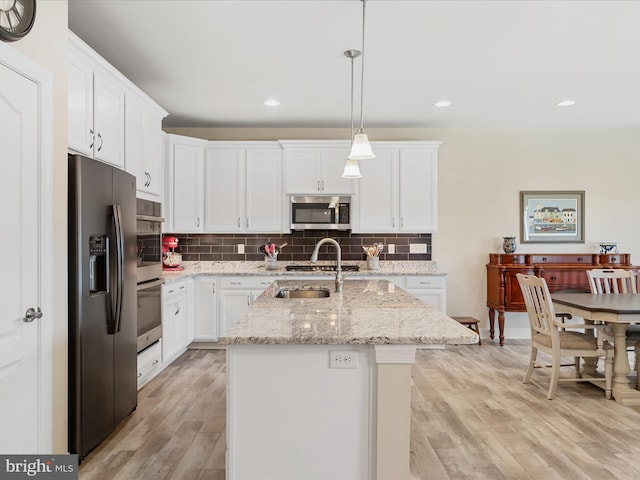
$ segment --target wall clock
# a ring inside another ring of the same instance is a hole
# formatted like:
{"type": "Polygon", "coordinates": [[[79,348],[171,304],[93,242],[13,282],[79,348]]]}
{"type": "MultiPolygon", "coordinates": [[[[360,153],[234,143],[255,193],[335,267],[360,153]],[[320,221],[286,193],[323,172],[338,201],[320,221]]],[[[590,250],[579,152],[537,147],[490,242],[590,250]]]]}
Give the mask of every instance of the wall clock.
{"type": "Polygon", "coordinates": [[[36,0],[0,0],[0,39],[4,41],[16,41],[28,34],[32,27],[35,19],[36,7],[36,0]]]}

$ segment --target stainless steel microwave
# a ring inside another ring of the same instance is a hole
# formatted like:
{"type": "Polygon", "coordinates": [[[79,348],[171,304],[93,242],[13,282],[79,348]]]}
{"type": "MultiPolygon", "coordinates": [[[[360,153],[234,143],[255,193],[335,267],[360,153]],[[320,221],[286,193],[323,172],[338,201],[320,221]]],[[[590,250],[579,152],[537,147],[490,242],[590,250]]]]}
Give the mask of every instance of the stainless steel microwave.
{"type": "Polygon", "coordinates": [[[290,196],[291,214],[291,230],[351,230],[350,214],[351,202],[351,197],[347,196],[290,196]]]}

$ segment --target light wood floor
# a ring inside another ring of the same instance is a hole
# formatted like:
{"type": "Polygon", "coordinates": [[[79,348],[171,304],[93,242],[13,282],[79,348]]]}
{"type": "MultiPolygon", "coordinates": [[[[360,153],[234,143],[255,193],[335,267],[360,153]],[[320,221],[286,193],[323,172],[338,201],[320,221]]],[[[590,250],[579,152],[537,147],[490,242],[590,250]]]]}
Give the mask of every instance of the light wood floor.
{"type": "MultiPolygon", "coordinates": [[[[563,383],[558,386],[555,400],[546,400],[549,372],[536,370],[531,385],[521,384],[529,354],[528,341],[507,341],[502,348],[488,339],[482,346],[450,346],[445,350],[419,350],[412,376],[411,470],[418,479],[540,479],[640,479],[640,407],[626,407],[605,399],[603,390],[586,383],[563,383]]],[[[140,391],[138,409],[80,465],[81,480],[108,479],[224,479],[225,451],[225,353],[219,350],[190,350],[140,391]]]]}

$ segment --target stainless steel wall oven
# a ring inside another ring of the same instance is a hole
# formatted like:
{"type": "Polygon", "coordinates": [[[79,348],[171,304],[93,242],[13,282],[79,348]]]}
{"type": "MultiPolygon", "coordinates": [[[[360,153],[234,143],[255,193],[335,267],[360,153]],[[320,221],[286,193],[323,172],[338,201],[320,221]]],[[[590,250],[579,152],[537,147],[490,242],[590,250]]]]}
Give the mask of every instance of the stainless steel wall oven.
{"type": "Polygon", "coordinates": [[[161,214],[161,204],[141,199],[137,199],[137,336],[137,351],[140,352],[160,339],[162,335],[161,310],[161,289],[164,282],[162,278],[161,226],[163,221],[161,214]]]}

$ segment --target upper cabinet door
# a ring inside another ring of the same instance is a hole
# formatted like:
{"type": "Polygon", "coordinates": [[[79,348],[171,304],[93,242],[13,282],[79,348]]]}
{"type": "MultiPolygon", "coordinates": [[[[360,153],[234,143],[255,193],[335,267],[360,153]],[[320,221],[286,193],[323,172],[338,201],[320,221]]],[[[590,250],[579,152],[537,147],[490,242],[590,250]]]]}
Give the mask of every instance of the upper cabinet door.
{"type": "Polygon", "coordinates": [[[95,132],[94,153],[95,158],[123,169],[125,165],[124,158],[124,120],[125,116],[124,109],[124,89],[118,84],[95,71],[94,76],[94,128],[95,132]]]}
{"type": "Polygon", "coordinates": [[[143,187],[143,191],[159,197],[162,193],[162,116],[154,112],[147,111],[145,115],[143,128],[144,148],[142,165],[143,187]]]}
{"type": "Polygon", "coordinates": [[[399,212],[400,220],[399,231],[408,233],[423,232],[436,232],[437,228],[437,151],[433,149],[407,149],[401,148],[399,168],[400,179],[399,188],[399,212]]]}
{"type": "Polygon", "coordinates": [[[286,151],[285,156],[285,169],[286,173],[285,186],[285,193],[290,194],[322,194],[320,181],[318,173],[318,167],[321,157],[321,151],[309,149],[291,149],[286,151]]]}
{"type": "Polygon", "coordinates": [[[389,149],[375,148],[376,158],[358,162],[363,177],[359,179],[359,192],[357,199],[359,218],[359,227],[356,231],[383,233],[396,231],[398,222],[397,215],[397,169],[398,153],[397,149],[389,149]]]}
{"type": "Polygon", "coordinates": [[[89,156],[93,156],[94,133],[93,128],[93,69],[80,59],[73,50],[69,48],[68,63],[68,143],[70,149],[89,156]]]}
{"type": "Polygon", "coordinates": [[[145,110],[143,104],[135,99],[135,97],[127,95],[125,109],[125,123],[126,127],[125,136],[125,165],[126,171],[136,176],[136,186],[138,191],[144,190],[146,179],[143,174],[144,140],[145,110]]]}
{"type": "Polygon", "coordinates": [[[342,148],[338,148],[322,149],[320,169],[320,177],[322,193],[329,194],[352,194],[354,191],[354,181],[350,179],[345,179],[341,177],[344,169],[349,152],[349,148],[342,148]]]}
{"type": "Polygon", "coordinates": [[[282,207],[283,203],[282,184],[282,154],[281,149],[247,149],[246,158],[246,207],[245,232],[280,232],[282,228],[282,207]]]}
{"type": "Polygon", "coordinates": [[[244,227],[244,170],[245,150],[241,148],[217,148],[213,149],[207,149],[205,161],[205,173],[206,177],[205,186],[205,232],[227,233],[242,232],[244,227]]]}
{"type": "Polygon", "coordinates": [[[285,194],[312,195],[353,194],[354,190],[354,181],[341,178],[346,162],[349,151],[349,143],[342,141],[283,141],[285,164],[285,194]]]}
{"type": "Polygon", "coordinates": [[[203,215],[204,197],[203,193],[204,175],[204,148],[192,145],[173,144],[173,157],[171,161],[171,173],[173,184],[172,200],[173,228],[176,233],[183,232],[203,232],[203,215]]]}

